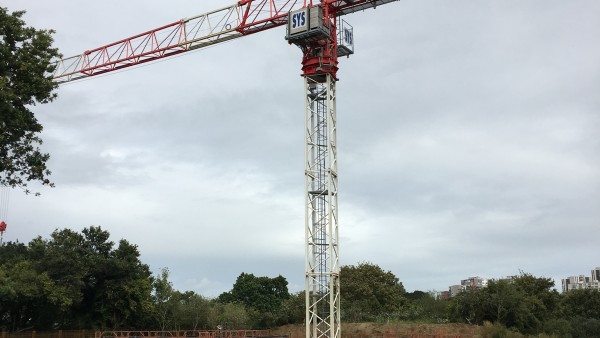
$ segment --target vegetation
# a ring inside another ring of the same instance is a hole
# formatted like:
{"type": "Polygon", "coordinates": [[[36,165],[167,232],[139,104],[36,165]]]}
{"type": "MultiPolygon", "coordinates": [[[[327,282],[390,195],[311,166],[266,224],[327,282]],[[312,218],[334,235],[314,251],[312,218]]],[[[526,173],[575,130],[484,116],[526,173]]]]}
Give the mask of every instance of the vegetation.
{"type": "Polygon", "coordinates": [[[7,9],[0,7],[0,158],[0,185],[23,188],[26,192],[27,183],[32,180],[51,185],[47,177],[50,173],[46,166],[49,155],[41,152],[39,147],[43,142],[38,135],[42,131],[42,127],[28,107],[37,103],[47,103],[53,100],[57,95],[53,92],[57,86],[48,74],[52,73],[55,66],[51,63],[52,59],[59,56],[58,50],[52,47],[52,30],[37,30],[31,27],[26,27],[24,22],[21,18],[25,12],[20,11],[9,14],[7,9]]]}
{"type": "Polygon", "coordinates": [[[144,324],[153,309],[150,297],[152,290],[151,274],[147,265],[140,263],[137,247],[122,239],[117,245],[108,240],[109,234],[98,227],[89,227],[79,233],[69,230],[54,231],[49,240],[45,240],[40,237],[34,239],[27,246],[21,243],[7,243],[0,248],[0,254],[3,259],[0,266],[0,326],[12,332],[29,328],[48,329],[57,327],[74,328],[117,327],[133,327],[144,324]]]}
{"type": "Polygon", "coordinates": [[[268,328],[280,324],[285,323],[285,321],[279,317],[283,303],[291,297],[287,288],[287,280],[280,275],[276,278],[262,277],[256,277],[252,274],[242,273],[237,279],[231,291],[223,293],[217,298],[218,302],[231,306],[237,304],[243,306],[250,311],[251,320],[256,328],[268,328]]]}
{"type": "Polygon", "coordinates": [[[522,273],[510,281],[490,281],[487,287],[464,291],[449,300],[449,319],[454,322],[463,322],[480,325],[487,323],[489,327],[502,327],[521,334],[536,335],[542,333],[554,335],[561,337],[600,337],[600,291],[588,289],[584,290],[574,290],[562,295],[553,289],[554,283],[550,278],[536,277],[526,273],[522,273]]]}
{"type": "MultiPolygon", "coordinates": [[[[53,231],[49,239],[37,237],[28,244],[9,242],[0,247],[0,329],[9,331],[63,329],[142,329],[169,330],[192,329],[264,329],[290,324],[302,325],[304,318],[304,292],[289,293],[285,277],[261,277],[243,271],[230,290],[211,300],[192,291],[176,291],[169,279],[169,270],[164,268],[158,276],[153,276],[146,264],[142,263],[136,246],[125,240],[111,242],[109,233],[99,227],[90,227],[78,232],[66,229],[53,231]]],[[[407,293],[398,277],[372,263],[361,263],[355,266],[343,266],[341,270],[342,322],[369,322],[384,325],[402,325],[406,322],[417,323],[443,323],[444,327],[464,324],[479,325],[483,337],[600,337],[600,291],[587,289],[558,294],[551,279],[523,273],[511,280],[489,281],[487,287],[467,290],[449,299],[436,299],[429,292],[417,291],[407,293]]]]}
{"type": "MultiPolygon", "coordinates": [[[[163,269],[159,276],[152,276],[149,267],[142,262],[136,246],[123,239],[116,244],[109,240],[110,234],[99,227],[88,227],[80,233],[67,229],[54,231],[48,240],[38,237],[27,244],[9,242],[0,247],[0,330],[7,331],[65,329],[153,329],[157,330],[266,328],[288,324],[301,324],[304,319],[304,292],[289,294],[285,277],[258,277],[242,271],[231,290],[214,299],[209,299],[190,291],[182,292],[174,289],[169,279],[169,269],[163,269]]],[[[370,262],[341,267],[341,314],[344,322],[400,323],[404,321],[432,323],[463,323],[480,325],[482,337],[600,337],[600,290],[576,290],[562,295],[557,292],[551,279],[523,273],[511,280],[490,281],[487,287],[467,290],[448,300],[438,299],[423,291],[406,292],[398,277],[370,262]]],[[[50,156],[40,151],[42,127],[29,109],[32,105],[49,103],[57,97],[54,91],[57,87],[49,75],[54,70],[53,59],[60,56],[57,49],[52,48],[52,31],[26,27],[22,11],[10,13],[0,6],[0,185],[25,188],[30,180],[50,185],[46,163],[50,156]]]]}
{"type": "Polygon", "coordinates": [[[379,318],[384,317],[389,318],[402,309],[406,302],[404,295],[405,290],[402,284],[396,276],[390,272],[386,272],[376,265],[369,263],[362,263],[356,266],[345,266],[341,267],[340,276],[340,293],[343,295],[341,299],[341,310],[345,320],[353,322],[368,321],[373,321],[379,318]]]}

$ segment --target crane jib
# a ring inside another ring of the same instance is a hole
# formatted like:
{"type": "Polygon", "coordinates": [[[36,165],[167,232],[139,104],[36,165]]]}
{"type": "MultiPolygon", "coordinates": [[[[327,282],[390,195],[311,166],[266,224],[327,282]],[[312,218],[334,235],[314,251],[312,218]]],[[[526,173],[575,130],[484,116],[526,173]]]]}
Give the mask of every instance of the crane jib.
{"type": "MultiPolygon", "coordinates": [[[[88,50],[78,55],[56,61],[56,67],[52,77],[58,83],[67,82],[126,68],[209,46],[284,25],[288,23],[288,13],[306,7],[306,1],[296,0],[279,1],[269,0],[245,0],[233,5],[188,18],[100,47],[88,50]]],[[[336,17],[400,0],[345,0],[327,1],[321,2],[329,6],[336,17]]],[[[302,14],[296,18],[298,25],[305,25],[308,18],[302,14]]],[[[351,43],[351,33],[346,30],[344,41],[351,43]]]]}

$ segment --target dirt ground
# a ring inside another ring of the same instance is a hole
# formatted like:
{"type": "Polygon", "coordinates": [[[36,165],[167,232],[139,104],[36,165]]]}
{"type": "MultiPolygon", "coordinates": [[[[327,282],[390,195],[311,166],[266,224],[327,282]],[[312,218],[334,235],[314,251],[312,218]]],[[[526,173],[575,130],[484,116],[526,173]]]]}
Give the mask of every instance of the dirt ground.
{"type": "MultiPolygon", "coordinates": [[[[342,323],[342,338],[367,338],[403,336],[415,336],[420,335],[424,337],[429,336],[452,336],[464,338],[477,337],[479,330],[477,326],[462,324],[429,324],[407,323],[392,323],[388,324],[380,323],[342,323]]],[[[277,335],[286,335],[290,338],[301,338],[305,337],[304,325],[287,325],[274,330],[273,333],[277,335]]]]}

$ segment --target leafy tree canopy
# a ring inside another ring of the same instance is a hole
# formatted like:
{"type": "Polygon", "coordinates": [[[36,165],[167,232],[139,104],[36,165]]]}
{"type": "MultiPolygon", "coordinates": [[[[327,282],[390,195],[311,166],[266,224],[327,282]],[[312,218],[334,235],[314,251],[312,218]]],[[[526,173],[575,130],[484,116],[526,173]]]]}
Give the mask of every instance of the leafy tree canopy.
{"type": "Polygon", "coordinates": [[[277,310],[283,301],[289,298],[289,295],[287,286],[288,282],[284,277],[280,275],[274,278],[264,277],[257,277],[252,274],[245,273],[241,273],[238,277],[231,291],[221,294],[217,299],[224,303],[237,302],[262,312],[272,312],[277,310]]]}
{"type": "Polygon", "coordinates": [[[560,305],[561,307],[561,314],[563,318],[576,318],[574,317],[588,318],[600,320],[600,290],[590,289],[575,289],[563,294],[560,305]]]}
{"type": "Polygon", "coordinates": [[[45,184],[51,184],[47,177],[51,174],[46,165],[50,155],[41,152],[39,147],[43,142],[38,135],[42,131],[42,127],[28,107],[40,103],[49,103],[57,97],[53,92],[57,87],[48,74],[52,73],[55,67],[51,62],[60,55],[57,49],[52,47],[52,30],[37,30],[31,27],[27,27],[22,19],[24,11],[9,13],[7,9],[0,6],[0,185],[23,188],[27,192],[26,188],[29,181],[39,181],[45,184]]]}
{"type": "Polygon", "coordinates": [[[511,280],[495,280],[489,281],[487,287],[467,290],[460,293],[451,299],[450,315],[454,320],[481,325],[487,321],[501,324],[509,328],[514,328],[523,333],[531,334],[541,331],[545,322],[551,319],[556,312],[560,295],[553,289],[554,283],[550,278],[536,277],[523,272],[511,280]]]}
{"type": "Polygon", "coordinates": [[[342,315],[348,320],[356,321],[371,320],[381,315],[390,315],[398,311],[405,302],[404,294],[405,290],[402,284],[396,276],[390,271],[385,271],[375,264],[369,263],[362,263],[356,266],[351,265],[347,266],[342,266],[340,274],[341,298],[342,315]]]}
{"type": "Polygon", "coordinates": [[[48,329],[52,328],[71,329],[115,328],[132,328],[144,324],[152,314],[154,304],[151,299],[152,279],[148,266],[140,262],[137,247],[124,240],[120,240],[117,246],[109,240],[109,233],[98,227],[88,227],[80,233],[67,229],[54,231],[49,239],[36,238],[30,242],[28,246],[18,243],[7,243],[0,247],[0,287],[0,327],[9,331],[27,329],[48,329]]]}

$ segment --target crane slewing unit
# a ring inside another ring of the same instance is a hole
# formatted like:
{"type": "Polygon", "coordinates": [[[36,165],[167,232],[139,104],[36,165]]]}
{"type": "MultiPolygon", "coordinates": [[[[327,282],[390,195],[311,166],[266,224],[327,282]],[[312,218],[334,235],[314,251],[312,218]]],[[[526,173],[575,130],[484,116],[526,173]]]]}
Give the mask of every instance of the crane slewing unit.
{"type": "Polygon", "coordinates": [[[302,52],[302,76],[304,80],[305,206],[305,293],[306,313],[305,322],[307,338],[341,338],[340,311],[340,269],[338,203],[338,185],[336,87],[339,57],[348,56],[354,53],[353,28],[339,17],[356,12],[377,7],[397,0],[241,0],[233,5],[177,21],[98,48],[88,50],[80,54],[57,61],[53,79],[59,83],[68,82],[111,72],[210,46],[277,27],[287,25],[286,41],[299,47],[302,52]]]}

